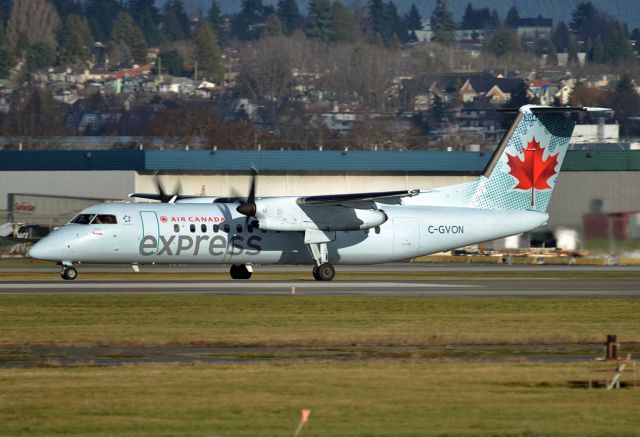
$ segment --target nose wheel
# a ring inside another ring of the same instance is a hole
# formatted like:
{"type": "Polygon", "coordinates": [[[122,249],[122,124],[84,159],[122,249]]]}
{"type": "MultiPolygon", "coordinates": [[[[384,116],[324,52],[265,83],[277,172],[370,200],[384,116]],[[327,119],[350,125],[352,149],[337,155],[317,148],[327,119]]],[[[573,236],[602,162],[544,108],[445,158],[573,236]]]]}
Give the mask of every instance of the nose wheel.
{"type": "Polygon", "coordinates": [[[77,277],[77,271],[74,267],[70,266],[64,266],[60,272],[60,275],[63,280],[75,280],[77,277]]]}
{"type": "Polygon", "coordinates": [[[316,280],[321,281],[332,281],[335,275],[335,270],[332,264],[328,263],[324,263],[319,266],[315,266],[313,270],[313,276],[316,280]]]}

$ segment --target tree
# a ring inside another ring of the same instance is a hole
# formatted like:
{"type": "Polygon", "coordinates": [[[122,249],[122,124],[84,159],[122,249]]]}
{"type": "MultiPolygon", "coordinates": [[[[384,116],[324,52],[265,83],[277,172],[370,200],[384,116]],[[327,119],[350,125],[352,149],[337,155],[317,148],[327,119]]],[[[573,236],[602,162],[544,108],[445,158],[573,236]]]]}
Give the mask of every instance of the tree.
{"type": "Polygon", "coordinates": [[[391,0],[384,5],[384,15],[385,19],[384,26],[384,33],[383,35],[385,43],[389,46],[394,35],[396,40],[403,43],[408,41],[409,34],[404,22],[399,15],[395,5],[391,0]]]}
{"type": "Polygon", "coordinates": [[[5,79],[9,78],[11,70],[16,64],[16,60],[11,51],[7,46],[0,44],[0,79],[5,79]]]}
{"type": "MultiPolygon", "coordinates": [[[[24,87],[19,90],[9,113],[4,121],[1,131],[3,135],[16,136],[45,137],[68,135],[64,120],[64,112],[59,109],[50,91],[39,87],[24,87]]],[[[42,44],[46,45],[46,43],[37,43],[42,44]]]]}
{"type": "Polygon", "coordinates": [[[222,16],[220,7],[217,0],[212,0],[210,8],[208,14],[208,20],[211,25],[216,33],[218,40],[219,46],[226,46],[228,41],[229,33],[227,24],[222,16]]]}
{"type": "Polygon", "coordinates": [[[529,96],[529,92],[527,84],[523,79],[517,86],[513,92],[511,97],[509,101],[504,107],[519,108],[523,106],[531,103],[529,96]]]}
{"type": "Polygon", "coordinates": [[[198,65],[199,76],[200,76],[211,82],[221,82],[224,78],[224,67],[222,63],[220,51],[215,33],[213,29],[209,23],[205,21],[198,26],[194,34],[195,58],[198,65]]]}
{"type": "Polygon", "coordinates": [[[549,66],[557,66],[558,64],[558,58],[556,49],[553,40],[549,39],[547,43],[547,52],[546,65],[549,66]]]}
{"type": "Polygon", "coordinates": [[[505,22],[505,26],[512,29],[517,27],[519,23],[520,18],[519,13],[515,5],[514,4],[509,10],[506,16],[505,22]]]}
{"type": "Polygon", "coordinates": [[[595,40],[592,51],[591,50],[590,58],[593,62],[598,63],[604,63],[605,59],[604,48],[600,35],[598,35],[595,40]]]}
{"type": "Polygon", "coordinates": [[[291,35],[295,30],[301,27],[303,21],[303,17],[300,13],[296,0],[279,0],[277,9],[277,13],[287,35],[291,35]]]}
{"type": "Polygon", "coordinates": [[[7,37],[10,47],[16,49],[18,45],[18,40],[22,34],[32,43],[44,42],[55,48],[56,43],[56,33],[60,24],[60,18],[54,6],[46,0],[20,0],[19,2],[15,2],[7,25],[7,37]]]}
{"type": "Polygon", "coordinates": [[[416,6],[415,3],[412,3],[410,8],[404,18],[405,25],[409,31],[422,30],[422,19],[416,6]]]}
{"type": "Polygon", "coordinates": [[[307,23],[305,27],[305,33],[308,38],[315,39],[325,42],[329,41],[332,16],[332,7],[328,0],[310,0],[307,23]]]}
{"type": "Polygon", "coordinates": [[[54,48],[47,42],[37,42],[28,49],[26,58],[27,60],[27,71],[32,72],[41,69],[50,67],[54,65],[56,61],[56,53],[54,48]]]}
{"type": "Polygon", "coordinates": [[[119,3],[115,0],[88,0],[86,7],[86,18],[89,24],[92,33],[96,40],[101,42],[106,43],[111,33],[113,24],[117,18],[118,14],[121,10],[119,3]]]}
{"type": "Polygon", "coordinates": [[[88,48],[93,44],[93,38],[87,22],[82,16],[75,14],[67,15],[64,25],[59,33],[58,41],[59,49],[59,61],[62,66],[74,66],[84,64],[88,59],[88,48]]]}
{"type": "Polygon", "coordinates": [[[606,44],[607,50],[604,57],[607,62],[617,64],[635,59],[635,55],[626,27],[619,23],[615,23],[611,29],[612,31],[606,44]]]}
{"type": "Polygon", "coordinates": [[[129,13],[125,12],[120,12],[113,26],[109,46],[109,50],[116,63],[127,62],[131,59],[137,64],[142,64],[146,63],[148,47],[141,30],[135,23],[129,13]]]}
{"type": "Polygon", "coordinates": [[[164,42],[165,40],[158,27],[160,22],[160,14],[155,4],[155,0],[130,0],[129,11],[137,25],[140,27],[146,41],[152,46],[156,46],[164,42]]]}
{"type": "Polygon", "coordinates": [[[169,41],[178,41],[188,39],[190,38],[190,23],[182,0],[167,0],[164,7],[164,31],[165,35],[169,41]]]}
{"type": "Polygon", "coordinates": [[[161,74],[166,73],[170,75],[177,76],[181,76],[184,71],[184,61],[181,55],[177,50],[173,49],[174,50],[164,51],[160,52],[159,57],[157,64],[156,74],[161,74]]]}
{"type": "Polygon", "coordinates": [[[280,20],[276,14],[272,14],[267,20],[264,26],[261,30],[261,37],[266,37],[282,35],[283,33],[283,25],[280,20]]]}
{"type": "Polygon", "coordinates": [[[431,17],[431,24],[433,32],[432,41],[445,45],[450,45],[453,41],[454,37],[453,33],[456,27],[452,14],[447,7],[447,0],[437,0],[436,6],[431,17]]]}
{"type": "Polygon", "coordinates": [[[82,5],[74,0],[51,0],[58,13],[62,18],[66,18],[68,16],[72,14],[81,15],[83,14],[83,10],[82,5]]]}
{"type": "Polygon", "coordinates": [[[562,21],[558,25],[553,34],[553,42],[557,49],[557,50],[562,52],[567,51],[571,41],[571,34],[567,25],[562,21]]]}
{"type": "Polygon", "coordinates": [[[574,33],[578,34],[581,39],[586,39],[593,29],[597,29],[598,25],[598,14],[593,4],[590,2],[581,2],[571,14],[570,28],[574,33]]]}
{"type": "Polygon", "coordinates": [[[241,10],[234,19],[232,25],[232,32],[234,36],[241,40],[245,41],[257,38],[259,36],[258,25],[264,22],[265,7],[262,3],[262,0],[242,0],[242,6],[241,10]]]}
{"type": "Polygon", "coordinates": [[[573,62],[578,62],[578,49],[577,44],[574,38],[572,36],[568,49],[568,60],[570,63],[573,62]]]}
{"type": "Polygon", "coordinates": [[[385,5],[382,0],[370,0],[369,5],[368,13],[369,19],[369,25],[372,37],[378,34],[382,37],[386,34],[387,21],[387,17],[385,15],[385,5]]]}
{"type": "Polygon", "coordinates": [[[331,15],[331,19],[329,33],[331,41],[347,43],[353,43],[358,39],[359,33],[358,25],[350,10],[339,1],[335,1],[332,6],[331,15]]]}
{"type": "Polygon", "coordinates": [[[508,53],[519,52],[520,50],[520,45],[516,34],[512,31],[505,29],[500,29],[490,38],[485,39],[483,46],[483,49],[499,57],[503,56],[508,53]]]}

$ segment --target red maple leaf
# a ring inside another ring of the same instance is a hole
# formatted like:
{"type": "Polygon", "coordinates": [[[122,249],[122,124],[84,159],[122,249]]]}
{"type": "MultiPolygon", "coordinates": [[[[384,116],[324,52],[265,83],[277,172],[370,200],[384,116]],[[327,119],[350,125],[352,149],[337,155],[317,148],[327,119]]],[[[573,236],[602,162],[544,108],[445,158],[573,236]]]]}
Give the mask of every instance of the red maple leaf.
{"type": "Polygon", "coordinates": [[[540,143],[533,137],[531,141],[527,143],[527,148],[523,149],[524,161],[517,155],[511,155],[507,153],[508,163],[510,169],[509,174],[515,178],[518,182],[514,189],[528,190],[531,189],[531,205],[534,206],[534,189],[543,190],[552,189],[548,183],[549,179],[556,174],[555,168],[558,162],[557,160],[558,152],[554,155],[549,155],[547,159],[543,160],[544,149],[540,147],[540,143]]]}

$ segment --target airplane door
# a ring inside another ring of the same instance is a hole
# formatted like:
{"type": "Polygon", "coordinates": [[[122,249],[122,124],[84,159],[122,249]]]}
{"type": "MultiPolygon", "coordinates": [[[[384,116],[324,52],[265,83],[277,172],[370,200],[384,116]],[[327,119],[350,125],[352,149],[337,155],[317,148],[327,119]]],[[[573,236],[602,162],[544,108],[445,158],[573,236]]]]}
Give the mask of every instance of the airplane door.
{"type": "MultiPolygon", "coordinates": [[[[142,237],[150,236],[154,237],[158,242],[159,234],[159,225],[156,212],[151,211],[141,211],[140,213],[142,228],[142,237]]],[[[157,244],[156,249],[154,253],[158,251],[159,244],[157,244]]]]}
{"type": "Polygon", "coordinates": [[[403,254],[411,254],[417,250],[419,246],[419,225],[417,219],[411,218],[393,218],[394,236],[393,250],[394,254],[402,255],[403,254]]]}

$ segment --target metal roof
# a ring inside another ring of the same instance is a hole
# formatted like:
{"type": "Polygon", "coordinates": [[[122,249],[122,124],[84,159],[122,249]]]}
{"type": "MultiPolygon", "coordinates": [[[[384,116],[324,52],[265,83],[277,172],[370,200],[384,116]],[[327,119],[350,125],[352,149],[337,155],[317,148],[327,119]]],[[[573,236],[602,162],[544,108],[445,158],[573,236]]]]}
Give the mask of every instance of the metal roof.
{"type": "MultiPolygon", "coordinates": [[[[164,171],[169,172],[243,172],[254,166],[262,172],[325,173],[403,173],[426,174],[480,174],[491,157],[491,153],[475,152],[385,152],[349,151],[345,153],[338,151],[250,151],[228,150],[209,151],[161,150],[103,150],[95,151],[0,151],[0,171],[49,171],[130,170],[142,172],[164,171]]],[[[568,151],[563,166],[564,171],[640,171],[640,150],[620,150],[616,151],[568,151]]]]}

